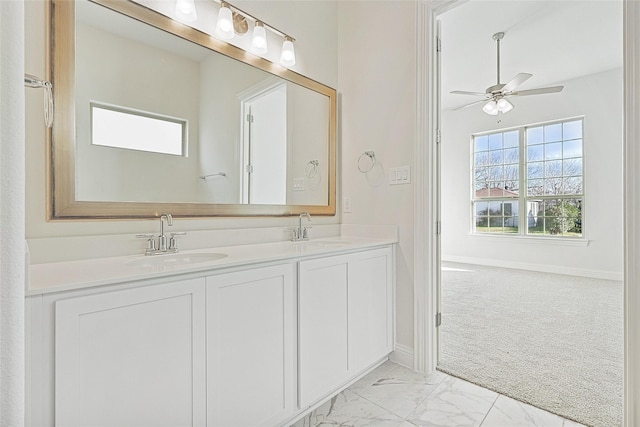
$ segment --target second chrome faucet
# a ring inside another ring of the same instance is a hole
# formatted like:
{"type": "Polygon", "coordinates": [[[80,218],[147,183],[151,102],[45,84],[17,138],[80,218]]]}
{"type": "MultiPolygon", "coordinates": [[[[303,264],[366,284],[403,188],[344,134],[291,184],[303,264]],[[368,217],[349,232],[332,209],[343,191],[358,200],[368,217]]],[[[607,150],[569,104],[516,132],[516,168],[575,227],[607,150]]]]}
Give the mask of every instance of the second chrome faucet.
{"type": "Polygon", "coordinates": [[[308,228],[312,227],[302,227],[302,221],[303,217],[306,217],[308,221],[311,221],[311,217],[309,213],[304,212],[299,215],[299,223],[298,227],[292,230],[292,241],[296,241],[307,240],[309,239],[308,234],[308,228]]]}
{"type": "Polygon", "coordinates": [[[187,234],[183,232],[179,233],[170,233],[170,237],[168,240],[165,234],[165,221],[167,226],[173,226],[173,219],[171,214],[163,213],[160,217],[160,234],[157,238],[157,243],[156,245],[155,235],[151,234],[139,234],[135,237],[147,239],[147,246],[145,251],[145,255],[157,255],[173,253],[177,253],[178,251],[177,241],[175,236],[179,235],[183,235],[187,234]]]}

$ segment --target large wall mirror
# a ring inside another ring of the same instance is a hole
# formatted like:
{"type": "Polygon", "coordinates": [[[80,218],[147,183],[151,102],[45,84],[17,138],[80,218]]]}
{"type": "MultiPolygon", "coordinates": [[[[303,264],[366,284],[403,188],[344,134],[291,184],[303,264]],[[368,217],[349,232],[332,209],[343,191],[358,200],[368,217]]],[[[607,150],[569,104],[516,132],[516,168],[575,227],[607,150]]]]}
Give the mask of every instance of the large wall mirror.
{"type": "Polygon", "coordinates": [[[112,0],[49,0],[50,23],[49,54],[56,109],[49,153],[49,219],[153,217],[165,211],[177,216],[233,216],[294,215],[304,211],[319,215],[335,215],[336,165],[336,90],[252,54],[132,1],[112,0]]]}

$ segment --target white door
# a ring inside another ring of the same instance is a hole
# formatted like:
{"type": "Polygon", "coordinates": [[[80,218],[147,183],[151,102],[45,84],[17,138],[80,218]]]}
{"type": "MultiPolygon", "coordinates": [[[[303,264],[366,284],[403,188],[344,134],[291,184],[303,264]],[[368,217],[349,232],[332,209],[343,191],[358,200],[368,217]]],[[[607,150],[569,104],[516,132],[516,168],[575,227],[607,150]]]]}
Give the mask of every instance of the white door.
{"type": "Polygon", "coordinates": [[[204,279],[193,279],[171,283],[67,299],[56,302],[55,339],[55,410],[56,426],[126,427],[179,426],[203,426],[206,420],[204,279]]]}
{"type": "Polygon", "coordinates": [[[296,411],[295,350],[295,269],[293,264],[281,265],[207,277],[207,360],[208,426],[224,427],[267,426],[279,425],[296,411]]]}
{"type": "Polygon", "coordinates": [[[265,91],[245,102],[244,109],[247,113],[246,117],[247,123],[245,135],[245,180],[246,186],[243,190],[245,202],[252,204],[286,204],[287,176],[287,96],[286,85],[282,84],[265,91]]]}

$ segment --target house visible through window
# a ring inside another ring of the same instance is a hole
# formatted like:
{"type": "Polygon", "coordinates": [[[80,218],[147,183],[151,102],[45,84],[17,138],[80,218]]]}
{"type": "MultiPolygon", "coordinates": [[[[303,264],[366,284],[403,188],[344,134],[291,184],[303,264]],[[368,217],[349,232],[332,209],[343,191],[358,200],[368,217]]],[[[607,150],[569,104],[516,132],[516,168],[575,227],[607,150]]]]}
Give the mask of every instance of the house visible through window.
{"type": "Polygon", "coordinates": [[[472,175],[474,190],[472,203],[475,233],[488,233],[576,237],[582,237],[583,169],[583,118],[552,122],[502,131],[473,135],[473,160],[472,175]]]}

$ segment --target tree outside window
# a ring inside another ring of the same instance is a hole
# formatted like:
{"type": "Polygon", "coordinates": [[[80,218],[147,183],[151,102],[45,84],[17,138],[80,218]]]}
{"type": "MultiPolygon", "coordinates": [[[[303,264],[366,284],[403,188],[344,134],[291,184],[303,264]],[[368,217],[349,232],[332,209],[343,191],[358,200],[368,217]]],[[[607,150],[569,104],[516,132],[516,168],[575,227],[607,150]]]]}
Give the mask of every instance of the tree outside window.
{"type": "Polygon", "coordinates": [[[511,129],[504,131],[473,135],[473,160],[472,175],[474,190],[473,201],[474,233],[487,233],[577,237],[582,237],[583,171],[582,139],[583,135],[583,119],[579,118],[511,129]],[[518,215],[521,210],[527,215],[518,215]]]}

